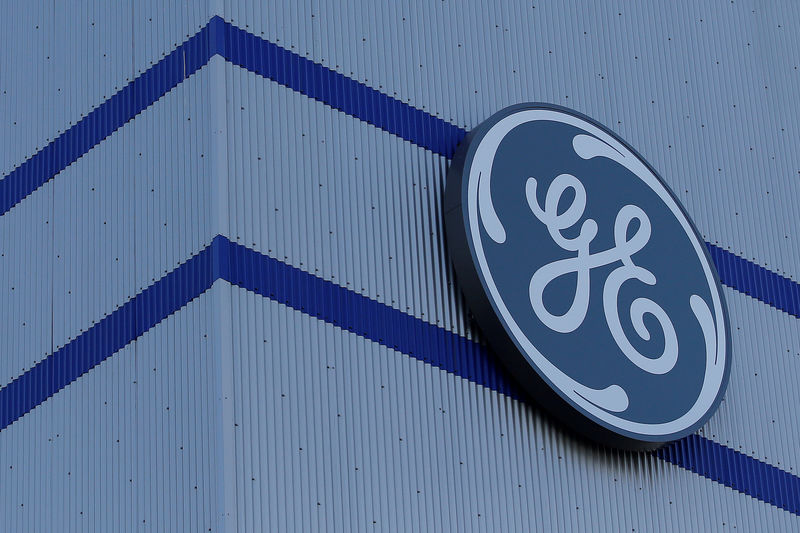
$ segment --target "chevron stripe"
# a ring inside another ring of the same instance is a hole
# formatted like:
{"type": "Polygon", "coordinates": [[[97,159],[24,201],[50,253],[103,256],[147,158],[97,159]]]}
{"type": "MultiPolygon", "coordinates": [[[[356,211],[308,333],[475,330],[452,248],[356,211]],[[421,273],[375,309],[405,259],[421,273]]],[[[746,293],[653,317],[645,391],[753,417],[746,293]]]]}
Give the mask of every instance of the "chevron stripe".
{"type": "MultiPolygon", "coordinates": [[[[53,353],[0,390],[0,432],[8,426],[210,288],[218,278],[257,293],[366,338],[513,397],[520,398],[512,382],[482,346],[368,298],[217,236],[207,247],[62,348],[53,353]]],[[[207,26],[6,176],[0,182],[0,217],[54,176],[205,65],[215,55],[445,157],[451,157],[466,131],[336,72],[214,17],[207,26]]],[[[656,452],[662,459],[795,514],[800,514],[800,478],[696,434],[656,452]]],[[[707,242],[723,283],[794,316],[800,316],[800,284],[707,242]]]]}
{"type": "Polygon", "coordinates": [[[12,208],[75,161],[205,65],[211,57],[209,35],[212,24],[209,24],[161,60],[108,99],[4,177],[0,184],[0,217],[12,208]]]}
{"type": "MultiPolygon", "coordinates": [[[[517,399],[523,399],[511,379],[484,347],[463,337],[236,243],[217,235],[210,245],[149,287],[68,344],[50,355],[0,390],[0,432],[4,429],[207,290],[219,279],[283,304],[345,330],[517,399]]],[[[800,478],[754,458],[698,435],[692,435],[655,452],[659,458],[800,516],[800,478]]]]}

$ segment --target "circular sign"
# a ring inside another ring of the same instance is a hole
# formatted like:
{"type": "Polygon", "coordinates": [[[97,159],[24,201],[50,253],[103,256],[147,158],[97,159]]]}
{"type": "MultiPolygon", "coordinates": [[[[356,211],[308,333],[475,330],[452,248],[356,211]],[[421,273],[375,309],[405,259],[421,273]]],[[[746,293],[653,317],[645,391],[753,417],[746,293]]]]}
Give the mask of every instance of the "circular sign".
{"type": "Polygon", "coordinates": [[[470,133],[459,147],[448,172],[445,200],[445,219],[449,249],[464,295],[493,352],[499,356],[528,394],[570,426],[596,441],[625,448],[650,449],[691,433],[704,424],[718,406],[727,384],[731,360],[727,313],[719,281],[702,239],[676,198],[643,158],[609,130],[575,111],[545,104],[520,104],[500,111],[470,133]]]}

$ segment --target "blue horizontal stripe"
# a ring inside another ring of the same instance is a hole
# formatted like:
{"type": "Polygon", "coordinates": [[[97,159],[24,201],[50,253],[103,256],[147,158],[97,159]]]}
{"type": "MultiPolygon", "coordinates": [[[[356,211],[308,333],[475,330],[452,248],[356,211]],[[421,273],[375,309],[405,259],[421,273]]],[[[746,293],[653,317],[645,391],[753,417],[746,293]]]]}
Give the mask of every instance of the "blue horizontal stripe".
{"type": "MultiPolygon", "coordinates": [[[[513,384],[483,347],[466,339],[218,236],[209,246],[64,347],[58,350],[0,390],[0,431],[208,289],[216,279],[223,279],[357,334],[495,390],[517,397],[513,384]]],[[[229,61],[438,154],[450,158],[467,131],[442,120],[214,17],[203,29],[0,181],[0,216],[208,62],[217,53],[229,61]]],[[[695,434],[656,452],[661,458],[788,511],[800,515],[800,481],[796,476],[695,434]]],[[[724,284],[798,317],[799,284],[709,243],[707,244],[724,284]]]]}
{"type": "MultiPolygon", "coordinates": [[[[229,240],[217,235],[211,244],[65,346],[50,355],[0,390],[0,431],[27,413],[211,287],[214,281],[220,279],[283,304],[345,330],[517,399],[522,399],[512,380],[483,346],[458,335],[229,240]]],[[[800,514],[800,478],[747,455],[697,435],[692,435],[655,452],[657,457],[795,514],[800,514]]]]}

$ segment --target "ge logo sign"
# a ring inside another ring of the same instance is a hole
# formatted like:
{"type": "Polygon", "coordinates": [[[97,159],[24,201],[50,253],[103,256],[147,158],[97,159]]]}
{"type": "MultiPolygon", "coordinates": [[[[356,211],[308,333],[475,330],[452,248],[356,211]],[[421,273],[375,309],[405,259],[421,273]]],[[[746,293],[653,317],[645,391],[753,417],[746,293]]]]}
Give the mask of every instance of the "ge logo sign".
{"type": "Polygon", "coordinates": [[[448,244],[461,288],[491,347],[530,395],[573,428],[602,443],[637,449],[651,448],[694,432],[710,417],[722,398],[730,369],[730,343],[725,305],[717,276],[703,242],[682,207],[654,171],[634,150],[605,128],[574,111],[550,105],[522,104],[500,111],[472,132],[459,148],[448,173],[445,206],[448,244]]]}

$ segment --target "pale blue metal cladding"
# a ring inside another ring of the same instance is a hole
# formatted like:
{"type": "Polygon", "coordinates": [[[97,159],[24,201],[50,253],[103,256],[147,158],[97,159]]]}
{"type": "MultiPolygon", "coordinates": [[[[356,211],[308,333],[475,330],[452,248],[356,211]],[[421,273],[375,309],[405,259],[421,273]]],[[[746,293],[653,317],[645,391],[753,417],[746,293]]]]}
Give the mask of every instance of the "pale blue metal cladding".
{"type": "MultiPolygon", "coordinates": [[[[228,25],[222,23],[220,19],[215,19],[212,23],[212,27],[216,25],[222,28],[227,35],[236,35],[239,39],[225,42],[222,55],[231,62],[242,65],[258,74],[266,74],[280,83],[290,88],[312,96],[337,108],[363,121],[381,126],[386,130],[408,140],[415,141],[424,146],[431,148],[428,141],[421,140],[431,136],[442,135],[442,131],[446,132],[452,130],[457,135],[463,135],[463,129],[450,126],[420,110],[413,109],[408,106],[384,96],[380,92],[357,83],[343,76],[316,66],[312,63],[287,50],[278,48],[273,44],[262,41],[242,30],[235,29],[228,25]],[[265,47],[270,53],[261,53],[262,62],[254,61],[258,56],[258,49],[256,45],[265,47]],[[284,61],[269,61],[278,57],[284,58],[284,61]],[[267,67],[272,67],[271,77],[267,67]],[[415,137],[415,131],[419,134],[419,139],[415,137]],[[431,125],[432,124],[436,127],[425,127],[431,125]]],[[[788,473],[784,473],[774,466],[757,462],[743,454],[730,451],[718,444],[710,443],[704,438],[692,439],[683,443],[671,453],[666,456],[675,462],[702,474],[744,491],[752,496],[765,500],[787,509],[796,511],[796,499],[792,495],[797,494],[795,477],[788,473]],[[736,464],[740,461],[744,461],[741,467],[730,467],[729,464],[736,464]],[[750,471],[757,472],[758,475],[748,475],[750,471]]],[[[400,344],[393,345],[386,339],[387,335],[381,333],[381,326],[372,325],[368,327],[357,326],[357,322],[352,326],[355,332],[370,338],[377,343],[386,344],[403,352],[417,357],[421,351],[423,358],[441,368],[453,371],[457,374],[484,385],[505,390],[502,380],[493,387],[483,376],[487,375],[487,370],[481,370],[481,364],[476,364],[477,360],[468,353],[466,359],[473,368],[468,368],[464,371],[459,371],[457,366],[452,366],[447,363],[447,358],[452,356],[453,352],[446,348],[446,343],[433,343],[440,345],[445,344],[444,350],[433,349],[423,344],[423,350],[414,350],[414,339],[419,338],[419,333],[408,334],[399,329],[399,339],[412,339],[412,346],[400,344]]],[[[754,291],[759,290],[754,294],[761,295],[761,300],[773,300],[769,303],[778,302],[778,307],[791,312],[791,303],[792,288],[797,286],[790,280],[784,277],[777,287],[782,283],[789,287],[789,297],[781,296],[782,292],[772,288],[764,282],[768,279],[782,279],[773,273],[771,278],[760,273],[766,270],[740,258],[731,259],[724,255],[733,265],[739,260],[743,266],[741,271],[731,265],[730,271],[741,275],[743,279],[752,281],[751,285],[739,285],[735,287],[743,290],[754,291]],[[748,278],[746,274],[739,274],[739,272],[755,272],[752,278],[748,278]]],[[[333,275],[323,274],[329,280],[328,285],[323,283],[318,291],[314,292],[313,302],[323,306],[323,308],[313,312],[302,300],[293,300],[301,311],[305,311],[333,324],[343,325],[353,322],[347,322],[362,315],[364,316],[360,320],[371,320],[376,316],[374,312],[368,312],[349,306],[326,308],[326,302],[338,302],[328,292],[338,293],[345,289],[337,289],[331,283],[333,275]],[[337,318],[337,313],[330,310],[336,310],[344,316],[349,318],[337,318]]],[[[161,306],[167,305],[167,313],[171,310],[170,305],[176,309],[185,303],[183,299],[190,287],[181,285],[182,290],[176,290],[173,295],[155,299],[159,302],[164,302],[161,306]]],[[[127,339],[123,333],[128,332],[137,334],[141,332],[137,326],[124,321],[125,328],[109,328],[116,333],[111,336],[118,342],[122,339],[126,343],[136,336],[127,339]]],[[[84,368],[90,368],[93,363],[112,354],[90,349],[86,354],[87,358],[84,362],[89,364],[84,368]]],[[[226,278],[212,268],[211,272],[203,272],[204,277],[199,286],[204,289],[212,283],[218,277],[226,278]]],[[[238,135],[236,123],[238,119],[233,116],[236,109],[229,106],[226,112],[229,117],[230,136],[234,137],[238,135]]],[[[160,95],[156,86],[143,92],[144,102],[148,99],[156,100],[160,95]]],[[[229,86],[229,90],[235,90],[237,81],[239,74],[235,72],[231,73],[226,66],[226,74],[229,80],[233,80],[229,86]]],[[[337,282],[343,285],[360,282],[367,285],[370,281],[345,275],[346,282],[337,282]]],[[[332,131],[336,134],[348,130],[349,126],[341,130],[338,126],[345,126],[337,119],[333,119],[337,127],[332,131]]],[[[387,323],[398,327],[409,319],[399,319],[395,318],[387,323]]],[[[248,238],[243,241],[250,247],[260,248],[263,244],[255,245],[258,240],[254,238],[252,244],[248,238]]],[[[3,389],[4,398],[10,398],[14,388],[3,389]]],[[[228,279],[232,283],[249,288],[245,281],[228,279]]],[[[111,323],[113,314],[106,322],[99,323],[95,328],[110,327],[102,325],[111,323]]],[[[208,243],[216,230],[221,232],[223,228],[216,228],[207,234],[208,243]]],[[[435,221],[436,216],[435,209],[426,215],[434,219],[433,226],[438,225],[435,221]]],[[[231,213],[231,224],[235,226],[237,217],[242,215],[231,213]]],[[[390,303],[378,294],[369,301],[381,300],[390,303]]],[[[317,268],[324,270],[324,263],[329,261],[323,257],[323,262],[318,264],[317,268]]],[[[114,313],[117,316],[127,308],[136,307],[135,303],[114,313]]],[[[235,166],[228,172],[232,176],[238,175],[235,166]]],[[[98,335],[98,329],[93,328],[94,334],[87,331],[86,336],[98,335]]],[[[568,435],[560,436],[560,440],[570,443],[568,435]]],[[[425,329],[435,327],[428,324],[416,326],[425,329]]],[[[308,235],[314,236],[316,230],[309,227],[308,235]]],[[[189,286],[193,284],[197,278],[190,276],[186,283],[192,280],[189,286]]],[[[182,261],[189,257],[192,253],[187,253],[178,260],[182,261]]],[[[46,391],[46,387],[40,387],[41,382],[37,382],[37,389],[46,391]]],[[[239,234],[234,237],[233,233],[226,232],[232,238],[239,240],[239,234]]],[[[420,321],[411,320],[410,324],[425,324],[420,321]]],[[[330,122],[323,122],[327,129],[331,128],[330,122]]],[[[230,180],[231,182],[238,185],[238,178],[230,180]]],[[[34,375],[30,373],[36,370],[21,375],[24,377],[34,375]]],[[[480,354],[480,349],[476,346],[470,350],[475,350],[480,354]]],[[[50,362],[35,368],[43,369],[50,362]]],[[[305,265],[300,261],[300,269],[304,270],[305,265]]],[[[543,481],[541,485],[543,491],[547,485],[543,481]]],[[[50,356],[45,361],[52,361],[56,359],[50,356]]],[[[81,367],[77,366],[78,375],[82,372],[81,367]]],[[[347,232],[348,228],[340,228],[339,231],[347,232]]],[[[357,384],[358,380],[353,376],[353,384],[357,384]]],[[[351,437],[346,437],[343,444],[347,443],[351,437]]],[[[245,98],[240,101],[245,104],[249,101],[245,98]]],[[[111,341],[103,341],[111,343],[112,349],[116,348],[111,341]]],[[[41,191],[37,191],[31,199],[32,200],[41,191]]],[[[256,113],[257,116],[266,117],[261,113],[256,113]]],[[[250,264],[252,268],[258,263],[254,262],[250,264]]],[[[51,402],[57,399],[59,395],[55,395],[51,402]]],[[[368,304],[365,308],[374,311],[368,304]]],[[[457,344],[464,343],[463,337],[457,344]]],[[[13,215],[13,209],[6,215],[13,215]]],[[[347,380],[341,385],[347,387],[347,380]]],[[[35,410],[28,416],[35,416],[35,410]]],[[[46,398],[50,394],[45,394],[41,399],[46,398]]],[[[355,294],[346,298],[356,298],[355,294]]],[[[247,409],[242,404],[239,409],[247,409]]],[[[157,291],[154,289],[150,289],[152,294],[157,291]]],[[[269,253],[270,249],[260,251],[269,253]]],[[[281,190],[275,191],[280,196],[281,190]]],[[[288,263],[297,261],[293,258],[288,263]]],[[[276,427],[281,428],[280,424],[276,423],[276,427]]],[[[18,186],[12,190],[19,191],[18,186]]],[[[78,345],[70,343],[73,348],[78,345]]],[[[289,287],[297,286],[288,283],[289,287]]],[[[418,312],[411,310],[412,315],[418,312]]],[[[248,212],[249,206],[243,210],[248,212]]],[[[239,229],[247,229],[236,227],[237,233],[239,229]]],[[[656,505],[646,503],[645,508],[649,505],[656,505]]],[[[160,80],[164,77],[154,77],[160,80]]],[[[101,335],[97,338],[107,338],[101,335]]],[[[355,129],[356,134],[361,130],[355,129]]],[[[401,311],[394,311],[402,315],[401,311]]],[[[755,451],[750,455],[757,455],[755,451]]],[[[502,482],[501,478],[495,482],[502,482]]],[[[355,126],[361,128],[368,126],[355,126]]],[[[288,256],[281,258],[287,260],[288,256]]],[[[244,86],[239,86],[239,91],[244,86]]],[[[408,329],[413,331],[413,326],[408,329]]],[[[0,439],[5,435],[0,434],[0,439]]],[[[190,65],[196,64],[190,61],[190,65]]],[[[90,145],[84,144],[84,148],[90,145]]],[[[318,150],[324,150],[320,146],[318,150]]],[[[237,150],[231,150],[235,154],[237,150]]],[[[269,164],[281,164],[277,162],[269,164]]],[[[302,176],[296,176],[299,180],[302,176]]],[[[312,267],[306,267],[309,271],[312,267]]],[[[342,279],[341,275],[336,279],[342,279]]],[[[289,303],[288,299],[283,303],[289,303]]],[[[54,356],[59,352],[53,352],[54,356]]],[[[724,269],[720,268],[721,274],[724,269]]],[[[85,339],[89,337],[78,337],[85,339]]],[[[25,395],[28,400],[30,396],[25,395]]],[[[297,123],[302,124],[303,120],[297,123]]],[[[184,79],[179,77],[174,79],[184,79]]],[[[306,116],[300,114],[296,116],[306,116]]],[[[375,199],[380,201],[380,197],[375,199]]],[[[19,388],[19,384],[14,386],[19,388]]],[[[104,131],[100,129],[96,131],[104,131]]],[[[430,312],[426,316],[430,316],[430,312]]]]}

